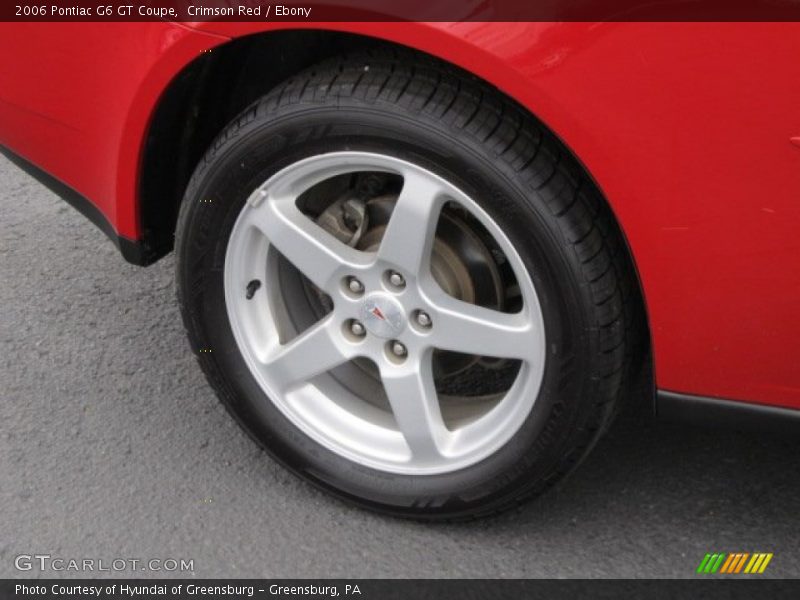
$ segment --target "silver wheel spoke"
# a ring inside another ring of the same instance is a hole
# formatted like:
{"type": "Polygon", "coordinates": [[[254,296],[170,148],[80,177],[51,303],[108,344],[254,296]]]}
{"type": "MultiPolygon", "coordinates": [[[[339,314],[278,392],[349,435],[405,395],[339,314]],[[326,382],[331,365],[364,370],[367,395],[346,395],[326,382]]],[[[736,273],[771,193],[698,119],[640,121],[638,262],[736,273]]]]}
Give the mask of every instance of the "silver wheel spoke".
{"type": "Polygon", "coordinates": [[[264,361],[261,367],[264,373],[277,388],[276,392],[283,393],[289,391],[298,384],[302,383],[341,364],[350,358],[343,351],[343,344],[338,340],[341,336],[335,323],[330,317],[313,326],[285,345],[279,346],[264,361]]]}
{"type": "Polygon", "coordinates": [[[368,264],[369,260],[364,254],[342,243],[309,219],[296,208],[294,198],[270,198],[258,207],[253,222],[275,248],[294,266],[318,287],[328,292],[347,269],[356,270],[368,264]]]}
{"type": "Polygon", "coordinates": [[[531,342],[532,325],[525,313],[506,313],[461,301],[441,293],[434,302],[436,310],[435,324],[431,344],[439,349],[486,356],[527,361],[543,360],[537,344],[531,342]]]}
{"type": "Polygon", "coordinates": [[[403,186],[382,239],[378,254],[380,258],[402,269],[406,274],[421,275],[428,270],[439,213],[444,202],[444,195],[441,187],[436,181],[413,172],[404,173],[403,186]]]}
{"type": "Polygon", "coordinates": [[[432,365],[429,353],[426,357],[417,359],[402,366],[389,365],[382,369],[382,380],[397,424],[411,451],[413,460],[425,463],[441,458],[449,433],[444,424],[432,375],[432,365]]]}

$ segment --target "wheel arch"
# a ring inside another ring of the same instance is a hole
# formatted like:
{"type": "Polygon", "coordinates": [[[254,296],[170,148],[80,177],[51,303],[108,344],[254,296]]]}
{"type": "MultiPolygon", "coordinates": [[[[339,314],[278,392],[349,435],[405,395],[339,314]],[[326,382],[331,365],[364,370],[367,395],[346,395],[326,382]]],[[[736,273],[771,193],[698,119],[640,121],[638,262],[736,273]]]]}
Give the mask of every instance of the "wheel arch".
{"type": "Polygon", "coordinates": [[[229,23],[217,33],[231,35],[232,39],[195,58],[172,79],[155,106],[142,144],[137,189],[137,216],[143,240],[151,250],[152,261],[172,251],[178,210],[186,187],[195,167],[215,138],[236,115],[287,77],[329,57],[356,49],[388,47],[402,47],[446,63],[484,81],[514,101],[559,139],[572,158],[583,170],[598,189],[622,236],[637,284],[637,293],[645,322],[646,337],[643,355],[647,392],[655,398],[650,326],[643,285],[628,237],[611,201],[601,184],[565,137],[543,117],[536,101],[540,98],[544,112],[551,114],[558,101],[539,86],[517,86],[524,94],[513,93],[511,81],[520,75],[489,50],[467,41],[456,32],[419,23],[386,23],[386,37],[376,37],[373,24],[334,24],[339,28],[277,29],[253,32],[251,23],[242,36],[231,30],[236,24],[229,23]],[[363,27],[365,31],[352,31],[346,29],[363,27]]]}

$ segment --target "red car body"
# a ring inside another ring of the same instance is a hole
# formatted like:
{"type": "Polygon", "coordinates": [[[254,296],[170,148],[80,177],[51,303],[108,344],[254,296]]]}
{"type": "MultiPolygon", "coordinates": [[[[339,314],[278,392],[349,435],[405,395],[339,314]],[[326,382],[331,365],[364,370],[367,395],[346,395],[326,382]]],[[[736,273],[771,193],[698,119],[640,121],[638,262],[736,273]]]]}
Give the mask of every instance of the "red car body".
{"type": "MultiPolygon", "coordinates": [[[[432,54],[479,76],[521,104],[561,138],[596,181],[621,225],[638,271],[649,322],[655,380],[658,391],[800,410],[800,316],[800,23],[458,23],[315,23],[303,28],[377,38],[432,54]]],[[[0,144],[22,162],[33,163],[92,204],[83,210],[116,239],[131,261],[147,264],[169,249],[169,243],[148,244],[148,220],[159,207],[145,181],[152,166],[148,147],[171,132],[166,104],[183,76],[247,36],[274,37],[279,29],[296,29],[297,25],[272,23],[21,23],[0,25],[0,144]]],[[[287,46],[275,63],[302,49],[287,46]]]]}

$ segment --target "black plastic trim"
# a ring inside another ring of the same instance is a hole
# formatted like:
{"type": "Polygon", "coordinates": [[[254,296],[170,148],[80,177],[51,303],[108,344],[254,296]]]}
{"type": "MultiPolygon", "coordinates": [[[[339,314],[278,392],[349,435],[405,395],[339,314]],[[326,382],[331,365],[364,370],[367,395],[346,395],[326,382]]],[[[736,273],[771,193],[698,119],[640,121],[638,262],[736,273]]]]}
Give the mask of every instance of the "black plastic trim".
{"type": "Polygon", "coordinates": [[[153,263],[159,256],[146,242],[134,240],[119,235],[100,210],[88,199],[75,190],[3,145],[0,145],[0,153],[32,177],[58,195],[95,225],[113,242],[127,262],[140,266],[145,266],[153,263]]]}
{"type": "Polygon", "coordinates": [[[661,390],[657,391],[657,414],[660,419],[690,421],[705,425],[742,429],[769,430],[778,430],[796,433],[800,431],[800,410],[714,398],[698,396],[661,390]]]}

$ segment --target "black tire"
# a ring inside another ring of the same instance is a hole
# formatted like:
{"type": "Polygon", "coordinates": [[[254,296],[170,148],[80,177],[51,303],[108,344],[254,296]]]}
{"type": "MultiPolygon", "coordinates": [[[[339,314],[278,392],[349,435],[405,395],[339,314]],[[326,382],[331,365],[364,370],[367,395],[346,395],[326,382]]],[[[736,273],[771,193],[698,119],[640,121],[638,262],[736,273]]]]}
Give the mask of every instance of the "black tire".
{"type": "Polygon", "coordinates": [[[354,55],[331,60],[291,78],[250,107],[224,130],[195,171],[181,206],[176,238],[178,295],[192,347],[205,374],[226,407],[250,435],[281,463],[311,482],[357,504],[394,515],[426,519],[469,519],[501,511],[545,490],[577,466],[606,429],[625,390],[626,377],[643,331],[635,278],[622,237],[596,188],[565,148],[524,110],[480,81],[437,62],[401,52],[354,55]],[[233,224],[250,193],[273,173],[303,157],[341,149],[381,151],[415,162],[450,180],[481,203],[511,239],[532,276],[545,318],[548,354],[544,378],[533,411],[514,437],[491,457],[454,473],[416,477],[383,473],[350,462],[319,445],[296,429],[268,399],[250,374],[235,344],[225,309],[222,275],[226,246],[233,224]]]}

